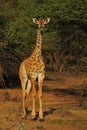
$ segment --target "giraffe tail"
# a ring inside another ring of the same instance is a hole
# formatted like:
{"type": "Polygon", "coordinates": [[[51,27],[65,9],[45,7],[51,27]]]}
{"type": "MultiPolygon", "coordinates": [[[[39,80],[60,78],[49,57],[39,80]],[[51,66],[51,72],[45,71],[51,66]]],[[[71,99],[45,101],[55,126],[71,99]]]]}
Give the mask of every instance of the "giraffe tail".
{"type": "Polygon", "coordinates": [[[28,77],[26,84],[26,91],[27,97],[31,89],[31,82],[29,78],[28,77]]]}

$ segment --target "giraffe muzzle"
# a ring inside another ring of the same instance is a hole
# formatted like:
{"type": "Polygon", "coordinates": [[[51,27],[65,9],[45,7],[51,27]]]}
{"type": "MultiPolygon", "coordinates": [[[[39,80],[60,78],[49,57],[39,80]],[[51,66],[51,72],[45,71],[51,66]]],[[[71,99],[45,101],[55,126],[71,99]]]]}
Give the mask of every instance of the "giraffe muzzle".
{"type": "Polygon", "coordinates": [[[40,31],[42,35],[43,33],[43,28],[40,28],[40,31]]]}

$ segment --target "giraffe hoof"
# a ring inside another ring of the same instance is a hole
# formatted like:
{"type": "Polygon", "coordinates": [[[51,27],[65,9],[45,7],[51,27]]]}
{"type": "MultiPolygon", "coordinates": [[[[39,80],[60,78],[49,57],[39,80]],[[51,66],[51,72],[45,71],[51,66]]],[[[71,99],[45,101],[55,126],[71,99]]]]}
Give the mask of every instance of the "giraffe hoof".
{"type": "Polygon", "coordinates": [[[30,121],[36,121],[37,118],[35,117],[30,119],[32,120],[30,121]]]}
{"type": "Polygon", "coordinates": [[[26,115],[22,115],[21,119],[22,117],[22,119],[26,119],[26,115]]]}
{"type": "Polygon", "coordinates": [[[23,114],[23,112],[21,118],[24,119],[26,119],[26,114],[23,114]]]}
{"type": "Polygon", "coordinates": [[[41,122],[44,122],[44,119],[43,118],[38,120],[41,122]]]}

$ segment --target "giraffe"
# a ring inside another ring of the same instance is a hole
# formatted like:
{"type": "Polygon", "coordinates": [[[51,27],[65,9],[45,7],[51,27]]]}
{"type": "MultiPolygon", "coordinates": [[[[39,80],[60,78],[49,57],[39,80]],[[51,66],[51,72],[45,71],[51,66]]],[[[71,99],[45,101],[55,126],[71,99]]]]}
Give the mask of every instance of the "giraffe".
{"type": "Polygon", "coordinates": [[[25,106],[26,97],[28,96],[29,92],[32,92],[33,107],[32,109],[31,116],[31,120],[35,120],[36,119],[35,104],[36,91],[35,84],[37,78],[38,80],[38,89],[39,105],[39,119],[40,121],[44,121],[43,115],[42,104],[42,87],[45,76],[45,66],[42,54],[42,32],[45,24],[49,23],[50,22],[50,18],[47,18],[46,20],[43,18],[38,18],[40,19],[33,18],[33,22],[38,25],[37,35],[36,44],[35,48],[32,54],[22,62],[19,68],[19,76],[21,83],[22,88],[23,102],[23,109],[22,118],[26,117],[26,104],[25,106]]]}

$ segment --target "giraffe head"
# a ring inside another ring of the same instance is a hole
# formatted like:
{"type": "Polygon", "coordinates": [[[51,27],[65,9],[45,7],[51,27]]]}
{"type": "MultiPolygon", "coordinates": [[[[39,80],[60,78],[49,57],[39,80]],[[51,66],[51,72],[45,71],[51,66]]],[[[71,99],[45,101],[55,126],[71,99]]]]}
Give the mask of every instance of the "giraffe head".
{"type": "Polygon", "coordinates": [[[38,28],[42,31],[43,31],[44,25],[49,23],[50,22],[50,18],[45,19],[43,18],[37,18],[39,19],[33,18],[33,22],[36,24],[38,24],[38,28]]]}

